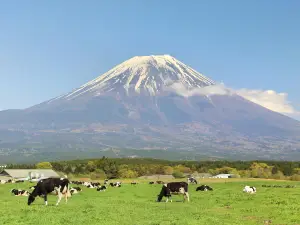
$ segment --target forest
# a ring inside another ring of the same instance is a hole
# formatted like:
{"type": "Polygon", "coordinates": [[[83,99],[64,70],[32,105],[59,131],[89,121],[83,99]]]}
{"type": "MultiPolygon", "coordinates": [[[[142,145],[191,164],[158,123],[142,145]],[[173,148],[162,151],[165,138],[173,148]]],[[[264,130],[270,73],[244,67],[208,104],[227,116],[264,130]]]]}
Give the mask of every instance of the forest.
{"type": "Polygon", "coordinates": [[[212,175],[216,175],[221,173],[232,174],[232,177],[255,178],[287,179],[290,180],[300,180],[300,162],[274,161],[173,161],[145,158],[109,158],[104,157],[97,159],[91,159],[67,161],[43,162],[35,164],[9,164],[6,168],[15,169],[13,168],[24,169],[32,169],[36,168],[41,169],[52,169],[56,171],[68,174],[68,177],[89,177],[90,179],[121,178],[136,178],[141,176],[159,174],[172,175],[176,178],[181,178],[188,175],[199,176],[203,176],[208,174],[212,175]]]}

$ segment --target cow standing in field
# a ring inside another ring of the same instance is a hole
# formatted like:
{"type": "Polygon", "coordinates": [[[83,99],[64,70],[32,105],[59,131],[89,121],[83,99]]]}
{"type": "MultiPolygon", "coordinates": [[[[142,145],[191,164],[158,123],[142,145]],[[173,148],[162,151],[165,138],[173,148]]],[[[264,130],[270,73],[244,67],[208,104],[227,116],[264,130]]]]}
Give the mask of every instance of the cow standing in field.
{"type": "Polygon", "coordinates": [[[188,178],[187,179],[188,185],[190,183],[194,184],[198,184],[197,180],[195,178],[192,177],[188,178]]]}
{"type": "Polygon", "coordinates": [[[64,178],[49,178],[41,180],[40,180],[33,191],[29,196],[28,201],[28,205],[31,205],[34,201],[37,196],[41,196],[44,198],[45,204],[46,205],[48,204],[47,199],[47,195],[54,192],[58,195],[58,199],[56,204],[57,206],[60,202],[62,197],[65,196],[66,202],[67,204],[68,197],[72,197],[71,196],[69,189],[69,180],[64,178]]]}
{"type": "Polygon", "coordinates": [[[256,188],[251,186],[245,186],[243,190],[243,192],[249,193],[252,194],[256,193],[256,188]]]}
{"type": "Polygon", "coordinates": [[[171,203],[172,202],[171,195],[174,194],[181,194],[184,196],[184,200],[185,202],[186,198],[189,203],[188,185],[186,182],[169,182],[171,183],[164,184],[162,187],[160,194],[158,195],[157,202],[161,202],[161,201],[163,197],[167,197],[166,203],[170,199],[171,203]]]}

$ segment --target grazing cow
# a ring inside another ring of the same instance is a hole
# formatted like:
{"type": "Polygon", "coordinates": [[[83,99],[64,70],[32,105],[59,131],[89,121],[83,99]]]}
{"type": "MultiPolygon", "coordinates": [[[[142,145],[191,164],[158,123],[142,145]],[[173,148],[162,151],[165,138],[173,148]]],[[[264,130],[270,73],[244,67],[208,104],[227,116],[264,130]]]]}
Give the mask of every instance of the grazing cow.
{"type": "Polygon", "coordinates": [[[213,190],[210,186],[206,185],[202,185],[198,187],[197,187],[196,191],[212,191],[213,190]]]}
{"type": "MultiPolygon", "coordinates": [[[[168,203],[169,198],[171,198],[171,194],[183,194],[185,202],[186,198],[189,203],[188,185],[186,182],[169,182],[171,183],[164,184],[162,187],[160,194],[158,195],[157,202],[161,202],[161,201],[163,197],[167,197],[166,203],[167,201],[168,203]]],[[[172,202],[172,199],[169,200],[172,202]]]]}
{"type": "Polygon", "coordinates": [[[102,187],[98,187],[97,190],[98,191],[105,191],[107,189],[106,186],[100,186],[102,187]]]}
{"type": "Polygon", "coordinates": [[[28,201],[28,205],[31,205],[34,201],[37,196],[43,196],[46,205],[48,204],[47,199],[47,195],[55,191],[58,196],[58,199],[56,204],[57,206],[60,202],[63,195],[65,196],[66,204],[69,196],[70,198],[71,196],[69,189],[69,180],[65,178],[46,178],[48,179],[43,179],[38,182],[35,188],[31,194],[29,196],[28,201]]]}
{"type": "Polygon", "coordinates": [[[13,194],[16,196],[28,196],[29,194],[29,192],[25,190],[22,190],[12,189],[11,192],[13,194]]]}
{"type": "Polygon", "coordinates": [[[194,184],[198,184],[197,180],[195,178],[191,177],[192,178],[187,178],[187,182],[190,183],[194,184]]]}
{"type": "Polygon", "coordinates": [[[154,182],[152,181],[150,181],[149,184],[154,184],[154,182]]]}
{"type": "Polygon", "coordinates": [[[249,193],[252,194],[256,193],[256,188],[251,186],[245,186],[243,190],[243,192],[249,193]]]}

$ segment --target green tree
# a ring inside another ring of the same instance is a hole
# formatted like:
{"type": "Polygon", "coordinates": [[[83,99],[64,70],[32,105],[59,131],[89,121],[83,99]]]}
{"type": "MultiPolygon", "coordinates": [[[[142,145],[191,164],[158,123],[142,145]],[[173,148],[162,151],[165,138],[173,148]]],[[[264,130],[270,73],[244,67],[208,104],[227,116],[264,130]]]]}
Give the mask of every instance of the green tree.
{"type": "Polygon", "coordinates": [[[130,169],[122,168],[124,169],[120,169],[118,172],[118,177],[123,178],[136,178],[138,176],[137,172],[134,171],[130,169]]]}
{"type": "Polygon", "coordinates": [[[89,161],[87,164],[86,169],[90,172],[94,172],[96,170],[97,166],[94,161],[89,161]]]}
{"type": "Polygon", "coordinates": [[[52,166],[50,162],[40,162],[36,164],[36,168],[39,169],[52,169],[52,166]]]}

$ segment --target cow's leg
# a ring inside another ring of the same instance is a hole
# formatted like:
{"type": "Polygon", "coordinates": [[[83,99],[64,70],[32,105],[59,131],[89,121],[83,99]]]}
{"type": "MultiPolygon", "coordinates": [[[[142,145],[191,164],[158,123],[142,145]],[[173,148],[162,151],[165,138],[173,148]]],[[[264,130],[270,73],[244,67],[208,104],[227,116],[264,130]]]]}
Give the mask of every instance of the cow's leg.
{"type": "Polygon", "coordinates": [[[189,202],[189,193],[185,192],[185,194],[183,195],[185,195],[188,202],[189,202]]]}
{"type": "Polygon", "coordinates": [[[48,205],[47,198],[47,194],[44,194],[43,198],[44,196],[44,200],[46,207],[48,205]]]}
{"type": "Polygon", "coordinates": [[[62,198],[62,194],[59,190],[58,193],[58,199],[56,205],[57,207],[60,202],[62,198]]]}

